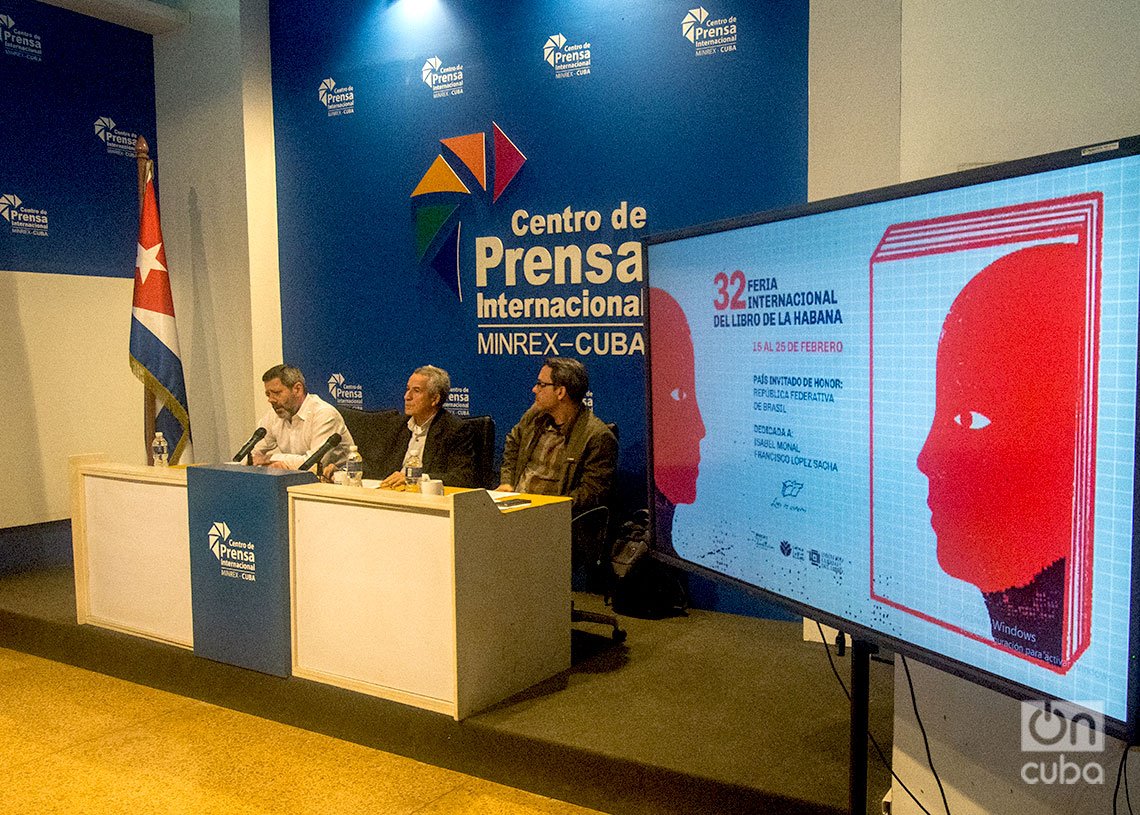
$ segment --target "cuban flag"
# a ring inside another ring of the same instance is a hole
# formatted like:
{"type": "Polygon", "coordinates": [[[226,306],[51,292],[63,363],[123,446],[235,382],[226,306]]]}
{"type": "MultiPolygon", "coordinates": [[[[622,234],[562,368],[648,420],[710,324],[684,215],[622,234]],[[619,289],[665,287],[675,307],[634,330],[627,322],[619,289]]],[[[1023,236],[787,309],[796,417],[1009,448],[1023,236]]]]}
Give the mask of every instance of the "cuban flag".
{"type": "Polygon", "coordinates": [[[156,398],[155,430],[163,432],[168,444],[170,464],[192,462],[190,427],[186,390],[175,319],[175,315],[154,187],[152,171],[148,170],[138,237],[130,341],[130,363],[132,371],[156,398]]]}

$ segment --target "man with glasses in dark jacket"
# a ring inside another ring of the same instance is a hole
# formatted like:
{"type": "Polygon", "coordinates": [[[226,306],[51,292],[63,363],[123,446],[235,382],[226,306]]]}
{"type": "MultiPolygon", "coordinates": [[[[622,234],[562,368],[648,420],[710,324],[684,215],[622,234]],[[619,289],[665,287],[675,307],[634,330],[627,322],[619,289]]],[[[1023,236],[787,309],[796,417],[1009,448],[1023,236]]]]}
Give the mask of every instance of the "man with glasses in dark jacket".
{"type": "Polygon", "coordinates": [[[534,402],[506,438],[499,490],[568,496],[573,500],[572,512],[576,514],[606,503],[612,488],[617,459],[618,447],[615,434],[582,403],[589,386],[588,376],[582,363],[574,358],[557,356],[547,358],[532,389],[534,402]]]}

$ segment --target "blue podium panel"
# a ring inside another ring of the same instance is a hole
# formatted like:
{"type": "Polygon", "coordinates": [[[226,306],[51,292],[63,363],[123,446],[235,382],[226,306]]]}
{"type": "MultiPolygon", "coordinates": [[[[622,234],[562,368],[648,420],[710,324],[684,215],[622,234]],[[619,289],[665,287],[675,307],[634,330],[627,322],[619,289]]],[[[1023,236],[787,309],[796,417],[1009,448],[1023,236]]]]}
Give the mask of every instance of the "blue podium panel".
{"type": "Polygon", "coordinates": [[[312,473],[228,464],[187,468],[187,477],[194,653],[207,658],[283,677],[291,675],[289,538],[287,488],[317,480],[312,473]]]}

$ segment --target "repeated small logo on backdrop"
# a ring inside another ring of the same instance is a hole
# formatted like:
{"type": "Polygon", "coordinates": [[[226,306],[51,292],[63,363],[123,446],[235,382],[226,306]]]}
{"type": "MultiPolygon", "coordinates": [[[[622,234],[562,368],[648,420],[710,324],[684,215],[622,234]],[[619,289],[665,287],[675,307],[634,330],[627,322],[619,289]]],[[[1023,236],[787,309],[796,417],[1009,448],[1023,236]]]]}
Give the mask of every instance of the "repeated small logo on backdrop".
{"type": "Polygon", "coordinates": [[[737,18],[733,16],[713,18],[703,6],[688,10],[682,21],[681,28],[683,36],[693,44],[695,56],[707,56],[719,53],[728,53],[736,50],[737,38],[737,18]]]}
{"type": "Polygon", "coordinates": [[[421,71],[422,81],[432,90],[433,98],[439,98],[462,95],[464,91],[464,66],[460,64],[445,67],[438,56],[434,56],[425,61],[421,71]]]}
{"type": "Polygon", "coordinates": [[[450,390],[446,404],[444,405],[445,409],[456,416],[467,417],[471,415],[471,409],[470,388],[466,387],[458,387],[453,385],[450,390]]]}
{"type": "Polygon", "coordinates": [[[256,578],[256,562],[255,547],[252,542],[233,540],[228,524],[223,521],[215,521],[210,527],[207,537],[210,550],[219,562],[221,576],[254,582],[256,578]]]}
{"type": "Polygon", "coordinates": [[[344,375],[340,373],[334,373],[329,377],[328,384],[329,393],[338,404],[361,409],[363,405],[363,390],[360,384],[347,384],[344,375]]]}
{"type": "Polygon", "coordinates": [[[224,544],[228,543],[230,538],[230,530],[228,526],[225,522],[214,522],[208,533],[208,538],[210,549],[217,559],[221,559],[220,547],[224,544]]]}
{"type": "Polygon", "coordinates": [[[355,93],[353,85],[338,86],[333,78],[329,77],[321,81],[318,90],[318,97],[320,102],[326,109],[329,117],[353,114],[355,110],[355,93]]]}
{"type": "Polygon", "coordinates": [[[119,128],[110,116],[103,116],[96,119],[94,123],[94,133],[106,146],[106,153],[114,155],[125,156],[133,158],[136,156],[136,144],[139,134],[119,128]]]}
{"type": "Polygon", "coordinates": [[[587,76],[591,73],[592,61],[591,45],[589,41],[570,43],[563,34],[559,33],[548,37],[543,46],[543,59],[551,65],[555,73],[555,78],[562,79],[573,77],[587,76]]]}
{"type": "Polygon", "coordinates": [[[0,195],[0,215],[9,223],[11,234],[49,237],[49,218],[46,210],[28,207],[18,195],[11,193],[0,195]]]}
{"type": "Polygon", "coordinates": [[[19,28],[13,18],[6,14],[0,14],[0,34],[2,34],[5,54],[11,56],[19,57],[37,62],[42,61],[42,41],[40,35],[19,28]]]}

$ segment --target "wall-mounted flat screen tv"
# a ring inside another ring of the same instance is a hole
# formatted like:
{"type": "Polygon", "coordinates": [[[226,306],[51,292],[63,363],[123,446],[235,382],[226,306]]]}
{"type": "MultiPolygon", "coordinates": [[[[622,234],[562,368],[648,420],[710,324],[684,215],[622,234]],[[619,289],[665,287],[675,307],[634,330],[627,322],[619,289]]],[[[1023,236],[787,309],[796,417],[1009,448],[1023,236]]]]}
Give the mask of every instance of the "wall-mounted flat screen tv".
{"type": "Polygon", "coordinates": [[[1140,283],[1140,136],[1089,147],[651,237],[646,243],[649,355],[650,464],[654,541],[659,555],[761,589],[798,610],[1018,696],[1101,703],[1111,731],[1131,737],[1136,712],[1135,517],[1138,292],[1140,283]]]}

